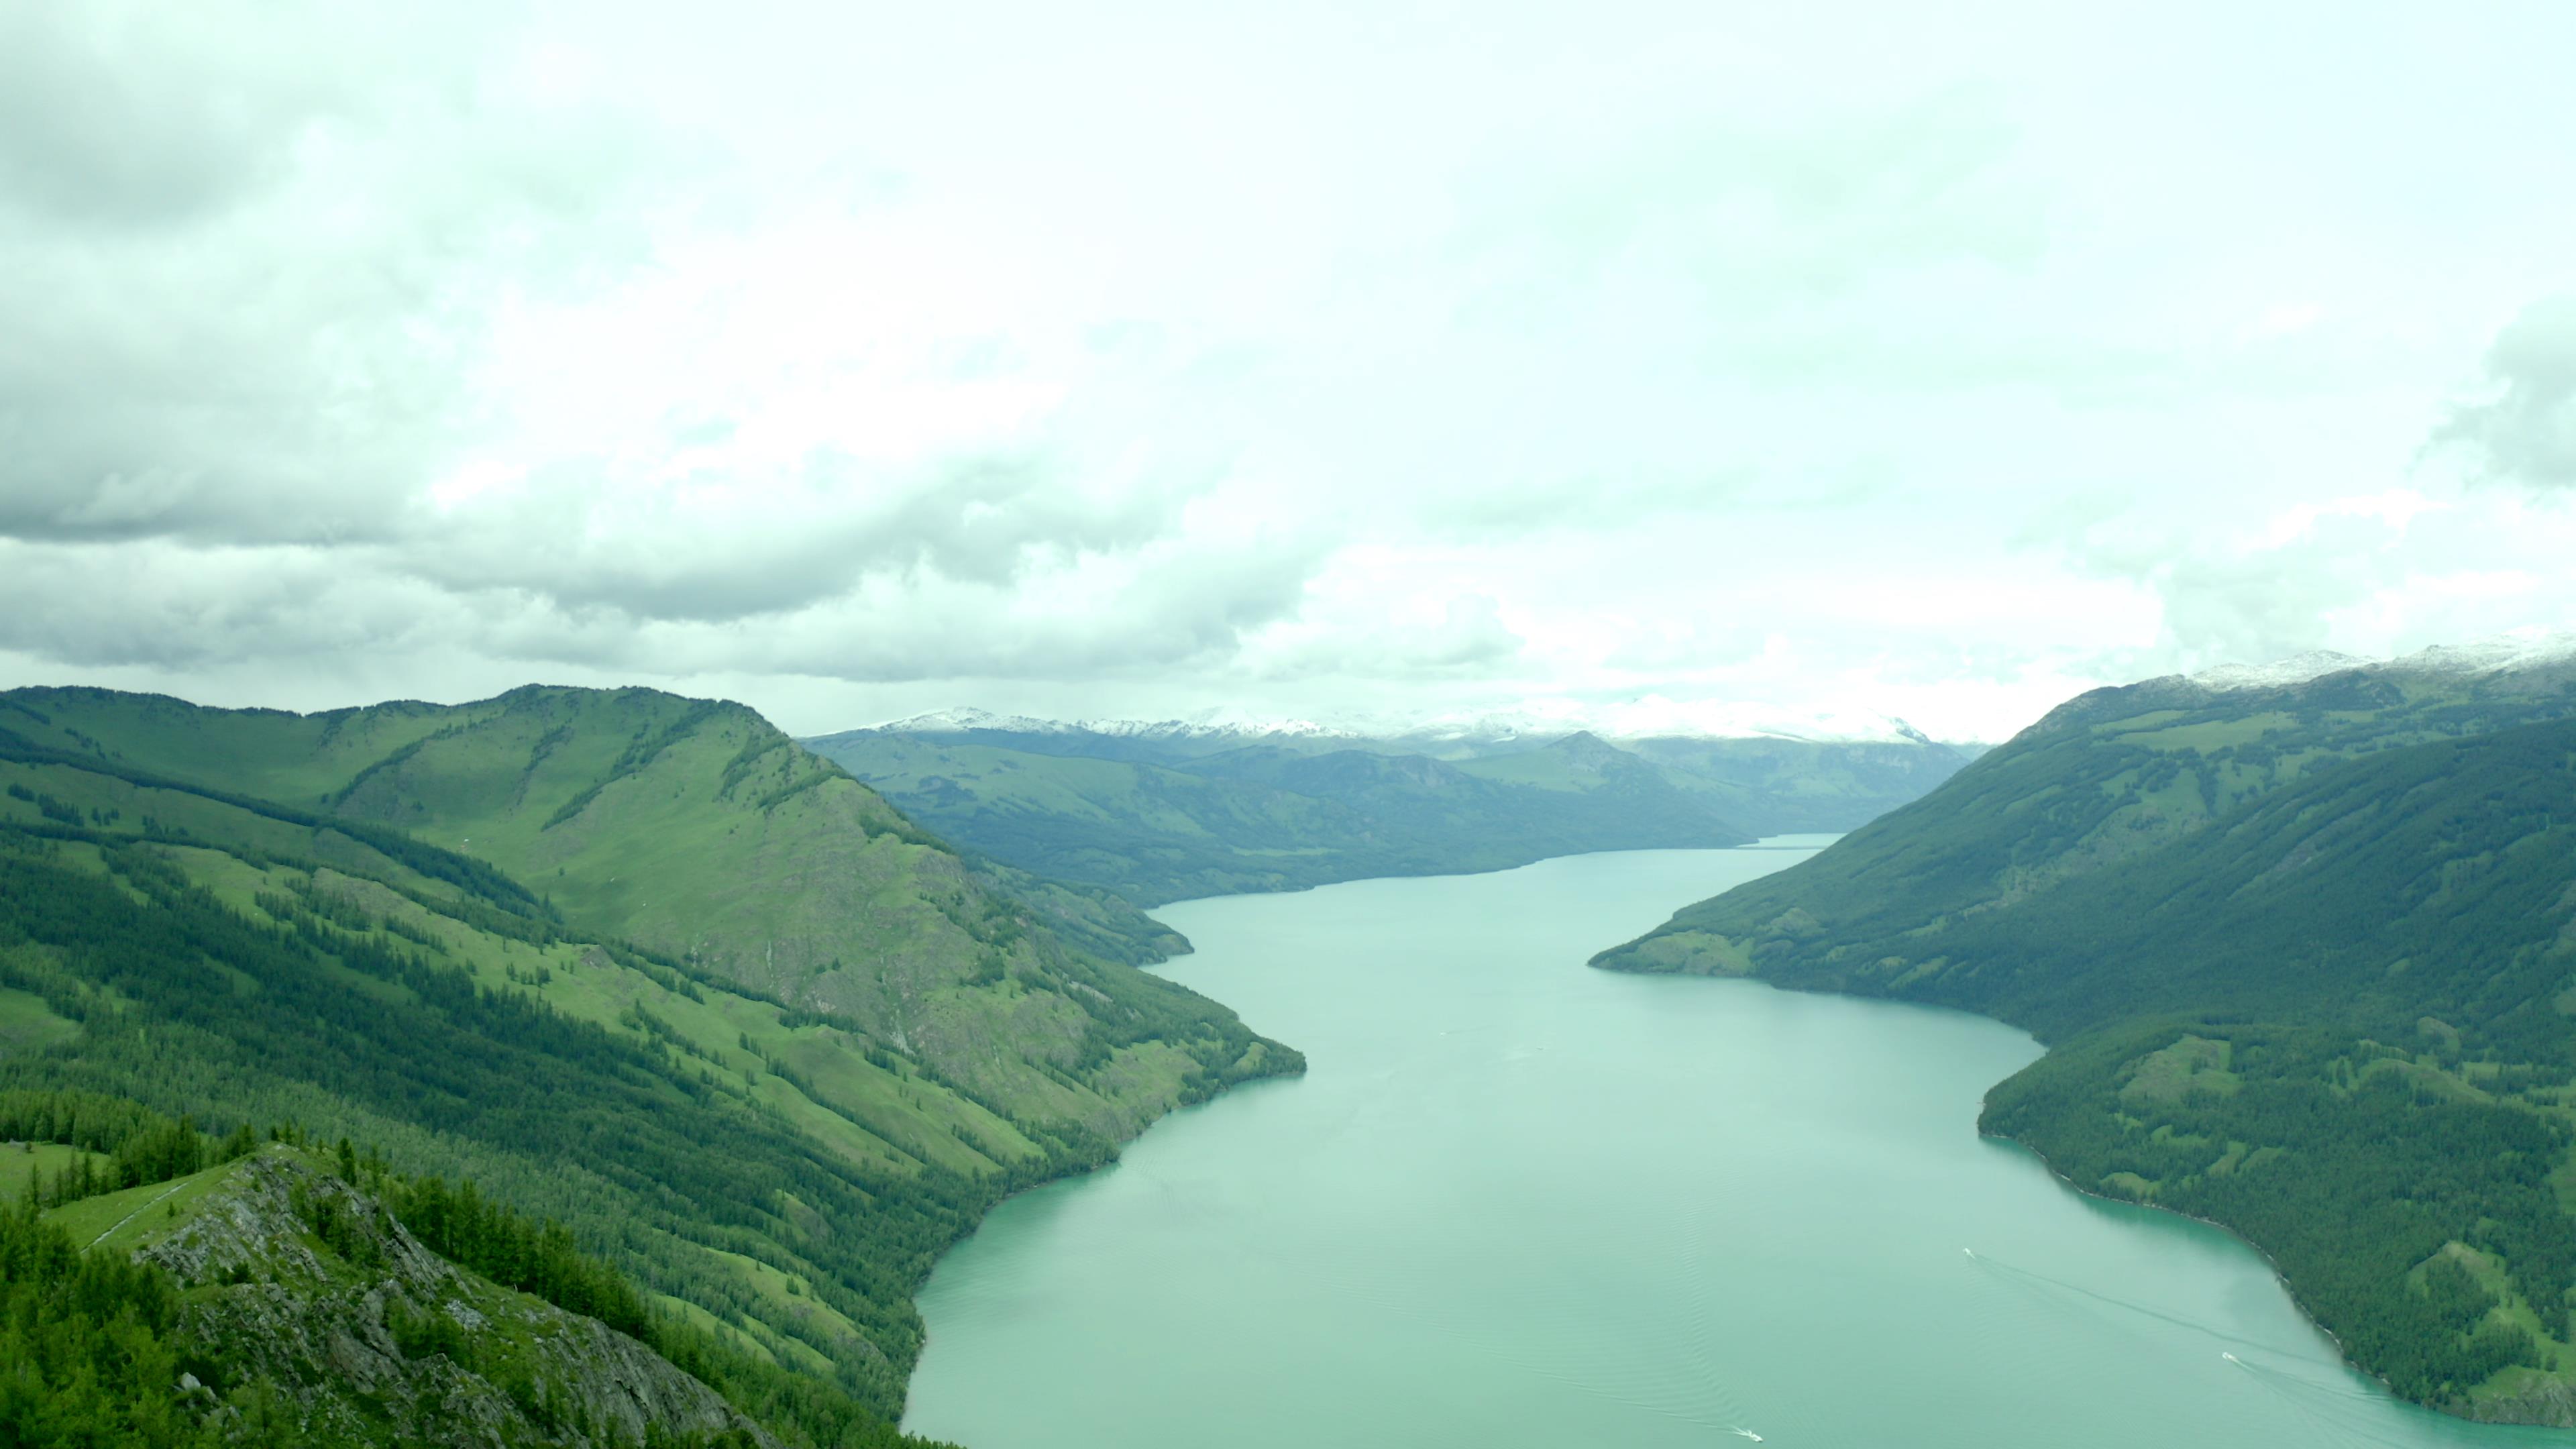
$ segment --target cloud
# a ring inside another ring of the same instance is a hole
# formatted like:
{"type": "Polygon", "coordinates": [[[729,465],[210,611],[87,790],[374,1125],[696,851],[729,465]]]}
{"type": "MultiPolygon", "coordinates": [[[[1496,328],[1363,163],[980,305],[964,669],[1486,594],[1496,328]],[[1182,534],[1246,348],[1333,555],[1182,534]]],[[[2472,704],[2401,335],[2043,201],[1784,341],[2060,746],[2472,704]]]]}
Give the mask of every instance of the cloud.
{"type": "Polygon", "coordinates": [[[0,648],[83,667],[144,666],[186,672],[256,660],[278,661],[401,651],[460,623],[454,603],[427,589],[357,570],[326,551],[302,546],[200,548],[162,540],[120,543],[33,543],[0,539],[0,648]]]}
{"type": "Polygon", "coordinates": [[[820,449],[782,472],[710,466],[665,480],[620,476],[612,460],[577,459],[489,491],[414,524],[416,535],[388,551],[388,567],[457,591],[514,590],[570,611],[606,608],[638,621],[725,622],[786,613],[847,593],[869,579],[930,577],[1003,589],[1089,554],[1129,552],[1175,533],[1185,495],[1177,487],[1148,486],[1096,495],[1057,460],[1036,456],[959,457],[914,470],[880,470],[832,449],[820,449]]]}
{"type": "Polygon", "coordinates": [[[210,1],[178,17],[152,5],[13,6],[0,16],[0,471],[0,534],[31,539],[183,538],[216,545],[381,539],[480,424],[476,361],[491,321],[519,293],[562,289],[632,259],[643,175],[664,169],[640,110],[558,93],[526,72],[517,36],[472,5],[373,10],[210,1]]]}
{"type": "Polygon", "coordinates": [[[1581,118],[1550,116],[1550,127],[1515,150],[1460,240],[1471,249],[1534,261],[1554,282],[1642,264],[1666,267],[1742,307],[1806,301],[1855,288],[1894,272],[1959,261],[2020,268],[2036,259],[2046,239],[2039,194],[2009,166],[2018,137],[1992,95],[1959,89],[1861,109],[1818,109],[1794,103],[1755,113],[1690,105],[1674,113],[1668,97],[1640,96],[1634,109],[1581,118]]]}
{"type": "Polygon", "coordinates": [[[2498,334],[2484,358],[2491,396],[2456,409],[2432,437],[2434,447],[2459,447],[2471,457],[2485,479],[2516,482],[2539,491],[2576,487],[2576,295],[2559,295],[2531,303],[2498,334]]]}
{"type": "Polygon", "coordinates": [[[2493,26],[2398,124],[2374,76],[2419,74],[2421,47],[2365,35],[2360,71],[2302,65],[2296,40],[2178,11],[2142,81],[2098,67],[2134,29],[2022,0],[1971,26],[1918,6],[1734,8],[1626,0],[1579,27],[1546,6],[1488,6],[1469,45],[1442,9],[1252,15],[1223,7],[849,7],[757,0],[715,14],[658,4],[88,0],[0,7],[0,662],[130,683],[301,705],[569,676],[862,701],[977,678],[1080,714],[1251,700],[1319,714],[1478,691],[1727,692],[1866,708],[1883,686],[1971,718],[1979,688],[2018,711],[2044,683],[2327,642],[2365,653],[2420,628],[2491,632],[2554,606],[2576,515],[2532,500],[2570,484],[2568,313],[2548,303],[2493,338],[2492,288],[2540,296],[2559,258],[2495,240],[2562,233],[2566,198],[2523,182],[2555,162],[2551,51],[2493,26]],[[2411,521],[2332,509],[2401,486],[2452,357],[2491,341],[2494,387],[2444,433],[2514,490],[2419,485],[2439,507],[2411,521]],[[2387,171],[2394,140],[2483,165],[2387,171]]]}

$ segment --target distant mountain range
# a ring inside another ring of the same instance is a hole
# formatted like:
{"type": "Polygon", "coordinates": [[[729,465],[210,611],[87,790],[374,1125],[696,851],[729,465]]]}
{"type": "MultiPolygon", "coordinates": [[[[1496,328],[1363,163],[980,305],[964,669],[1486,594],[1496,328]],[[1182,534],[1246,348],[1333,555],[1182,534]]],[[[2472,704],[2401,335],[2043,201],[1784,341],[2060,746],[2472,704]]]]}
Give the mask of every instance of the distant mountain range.
{"type": "Polygon", "coordinates": [[[803,741],[958,846],[1026,871],[1108,888],[1141,905],[1215,894],[1290,889],[1364,877],[1497,870],[1556,855],[1599,850],[1730,846],[1768,835],[1846,830],[1920,795],[1963,766],[1979,748],[1946,746],[1882,715],[1765,724],[1753,713],[1651,700],[1601,713],[1630,732],[1613,739],[1539,710],[1408,721],[1325,722],[1224,713],[1168,721],[1063,721],[958,708],[803,741]]]}
{"type": "Polygon", "coordinates": [[[2271,1255],[2294,1294],[2358,1363],[2407,1397],[2479,1418],[2576,1426],[2576,1135],[2568,1125],[2576,1088],[2576,636],[2528,633],[2376,663],[2323,653],[2080,695],[1931,792],[1797,866],[1694,906],[1594,963],[1620,970],[1756,976],[1780,985],[1962,1006],[2034,1029],[2053,1050],[1988,1095],[1984,1130],[2025,1142],[2083,1191],[2170,1207],[2228,1225],[2271,1255]]]}
{"type": "Polygon", "coordinates": [[[1062,720],[1028,715],[1002,715],[966,706],[884,722],[870,729],[917,734],[995,733],[1032,736],[1077,735],[1136,739],[1176,747],[1195,741],[1220,741],[1226,747],[1249,741],[1309,740],[1321,746],[1401,745],[1394,753],[1440,753],[1445,749],[1476,751],[1519,742],[1544,742],[1583,732],[1618,741],[1654,738],[1727,739],[1771,738],[1819,743],[1931,743],[1930,738],[1895,716],[1854,710],[1796,713],[1721,701],[1678,701],[1653,695],[1610,703],[1537,698],[1506,709],[1389,715],[1358,714],[1327,719],[1269,715],[1228,706],[1163,720],[1117,719],[1062,720]]]}

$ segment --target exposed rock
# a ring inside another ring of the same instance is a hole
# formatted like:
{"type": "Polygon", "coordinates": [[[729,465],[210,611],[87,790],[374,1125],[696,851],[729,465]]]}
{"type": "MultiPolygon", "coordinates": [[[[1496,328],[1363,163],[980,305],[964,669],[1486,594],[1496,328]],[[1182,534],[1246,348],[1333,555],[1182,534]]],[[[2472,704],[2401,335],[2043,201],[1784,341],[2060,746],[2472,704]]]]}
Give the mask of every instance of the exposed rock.
{"type": "Polygon", "coordinates": [[[649,1425],[662,1437],[682,1441],[739,1431],[763,1447],[776,1442],[707,1387],[629,1336],[461,1270],[423,1245],[377,1200],[289,1148],[271,1148],[235,1166],[169,1233],[136,1254],[169,1270],[190,1290],[187,1333],[205,1343],[236,1378],[265,1378],[295,1399],[308,1425],[366,1441],[451,1446],[642,1444],[649,1425]],[[334,1234],[316,1235],[310,1224],[327,1216],[339,1225],[334,1234]]]}

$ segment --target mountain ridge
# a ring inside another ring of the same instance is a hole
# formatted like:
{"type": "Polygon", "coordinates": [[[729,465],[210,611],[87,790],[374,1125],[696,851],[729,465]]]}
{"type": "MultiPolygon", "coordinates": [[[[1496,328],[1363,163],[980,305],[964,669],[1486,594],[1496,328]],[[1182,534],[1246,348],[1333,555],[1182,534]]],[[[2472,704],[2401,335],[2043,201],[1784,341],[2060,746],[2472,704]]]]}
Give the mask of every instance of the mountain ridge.
{"type": "Polygon", "coordinates": [[[1185,988],[1084,950],[1050,927],[1044,904],[1062,895],[1113,926],[1133,909],[1041,882],[1014,897],[858,783],[738,709],[654,693],[529,690],[464,707],[408,705],[322,716],[220,711],[104,691],[0,694],[0,1002],[13,1028],[0,1049],[0,1085],[110,1093],[223,1127],[286,1119],[379,1143],[402,1172],[467,1172],[522,1210],[551,1216],[644,1283],[657,1302],[893,1420],[921,1331],[909,1299],[938,1254],[1008,1192],[1107,1160],[1145,1121],[1243,1080],[1301,1069],[1302,1059],[1185,988]],[[877,996],[841,992],[849,961],[790,962],[742,923],[839,940],[841,956],[872,960],[877,996]],[[674,937],[617,886],[631,873],[647,901],[674,894],[715,908],[694,934],[674,937]],[[808,844],[820,858],[785,876],[738,868],[808,844]]]}
{"type": "Polygon", "coordinates": [[[1532,736],[1498,725],[1490,733],[1378,738],[1333,733],[1321,726],[1281,732],[1181,723],[1100,731],[1089,724],[955,710],[806,740],[940,833],[974,851],[1052,876],[1108,888],[1144,905],[1219,893],[1297,889],[1351,878],[1505,869],[1552,855],[1597,850],[1728,846],[1766,835],[1845,830],[1918,795],[1966,763],[1968,755],[1910,733],[1886,741],[1821,742],[1774,736],[1613,739],[1581,727],[1532,736]]]}

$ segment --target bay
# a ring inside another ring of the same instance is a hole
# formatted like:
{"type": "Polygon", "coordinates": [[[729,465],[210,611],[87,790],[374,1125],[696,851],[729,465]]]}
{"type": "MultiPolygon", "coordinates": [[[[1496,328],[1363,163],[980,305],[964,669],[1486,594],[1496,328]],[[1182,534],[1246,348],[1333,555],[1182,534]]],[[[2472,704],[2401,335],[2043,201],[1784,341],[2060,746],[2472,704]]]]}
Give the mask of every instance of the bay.
{"type": "Polygon", "coordinates": [[[1168,972],[1309,1055],[1306,1077],[1245,1088],[1156,1124],[1110,1169],[1015,1197],[941,1262],[920,1303],[929,1328],[905,1427],[981,1449],[1315,1445],[1954,1446],[2528,1446],[2576,1444],[2576,1434],[2471,1425],[2401,1403],[2346,1368],[2250,1247],[2209,1226],[2074,1194],[2025,1151],[1975,1134],[1982,1091],[2039,1054],[2021,1031],[1961,1013],[1778,991],[1754,982],[1624,976],[1587,969],[1588,955],[1656,924],[1677,907],[1803,858],[1827,838],[1802,836],[1736,850],[1592,854],[1490,875],[1357,882],[1300,893],[1184,902],[1156,912],[1199,947],[1168,972]]]}

